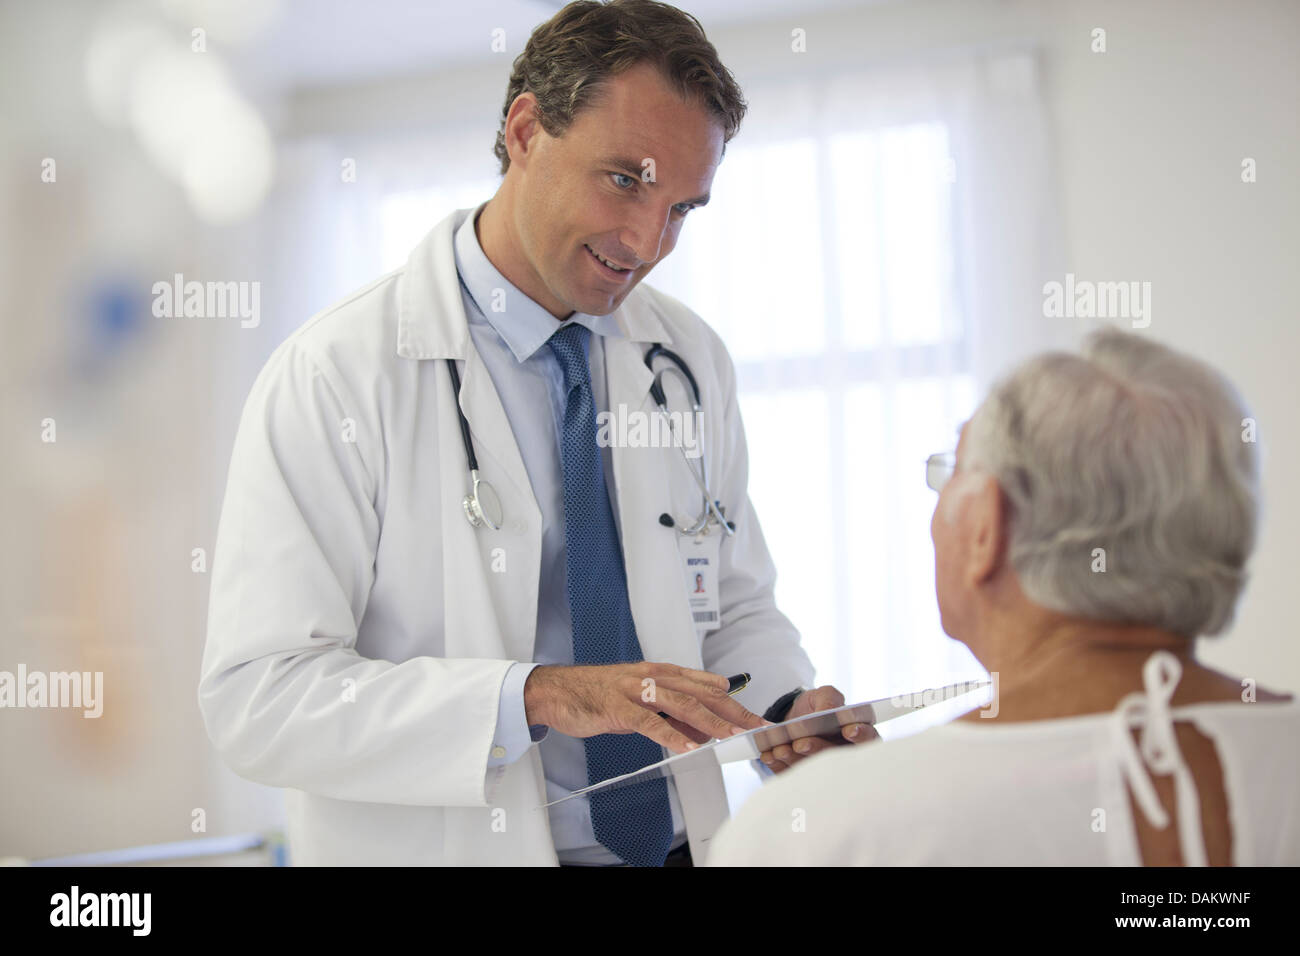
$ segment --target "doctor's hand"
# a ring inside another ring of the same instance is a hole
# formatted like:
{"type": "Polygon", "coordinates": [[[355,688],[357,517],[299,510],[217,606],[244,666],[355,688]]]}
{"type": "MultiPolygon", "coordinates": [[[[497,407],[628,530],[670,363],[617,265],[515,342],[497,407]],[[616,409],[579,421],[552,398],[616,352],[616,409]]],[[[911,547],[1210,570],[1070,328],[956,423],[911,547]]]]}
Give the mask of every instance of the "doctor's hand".
{"type": "Polygon", "coordinates": [[[528,725],[543,724],[569,736],[583,738],[606,733],[639,733],[680,754],[715,737],[722,738],[764,725],[764,720],[728,696],[728,680],[725,676],[666,663],[640,662],[604,665],[540,666],[531,670],[523,691],[528,725]]]}
{"type": "MultiPolygon", "coordinates": [[[[872,725],[864,723],[853,723],[842,726],[839,736],[831,737],[810,736],[796,739],[787,744],[782,744],[760,754],[762,761],[776,773],[782,772],[805,758],[829,748],[843,745],[863,743],[878,739],[878,734],[872,725]]],[[[816,712],[842,706],[846,703],[843,694],[831,685],[825,685],[801,694],[796,698],[786,716],[787,721],[816,712]]]]}

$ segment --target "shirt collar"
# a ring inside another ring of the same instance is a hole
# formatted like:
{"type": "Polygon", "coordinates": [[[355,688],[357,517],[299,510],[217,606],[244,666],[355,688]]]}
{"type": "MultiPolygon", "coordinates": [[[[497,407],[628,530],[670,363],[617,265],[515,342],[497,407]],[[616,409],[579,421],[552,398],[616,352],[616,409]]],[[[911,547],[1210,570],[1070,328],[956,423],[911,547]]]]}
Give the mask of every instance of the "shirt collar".
{"type": "Polygon", "coordinates": [[[475,223],[486,202],[477,207],[457,229],[454,238],[454,252],[456,267],[460,280],[477,308],[478,315],[469,315],[469,322],[486,321],[500,335],[520,363],[527,360],[562,326],[575,323],[582,325],[595,334],[619,337],[626,337],[613,313],[599,316],[576,312],[561,322],[548,311],[507,280],[485,255],[476,234],[475,223]],[[498,289],[504,290],[505,311],[497,311],[484,307],[492,304],[493,292],[498,289]]]}

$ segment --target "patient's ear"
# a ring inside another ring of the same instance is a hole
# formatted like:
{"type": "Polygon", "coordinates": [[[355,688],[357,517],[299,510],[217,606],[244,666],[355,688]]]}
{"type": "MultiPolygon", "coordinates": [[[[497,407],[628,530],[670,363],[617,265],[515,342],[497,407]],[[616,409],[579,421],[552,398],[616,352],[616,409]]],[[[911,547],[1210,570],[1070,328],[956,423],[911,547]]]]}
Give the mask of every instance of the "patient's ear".
{"type": "Polygon", "coordinates": [[[979,488],[972,492],[967,503],[971,537],[968,551],[967,570],[968,579],[972,585],[981,585],[996,575],[1006,559],[1009,531],[1008,524],[1009,512],[1007,500],[996,480],[986,476],[979,488]]]}

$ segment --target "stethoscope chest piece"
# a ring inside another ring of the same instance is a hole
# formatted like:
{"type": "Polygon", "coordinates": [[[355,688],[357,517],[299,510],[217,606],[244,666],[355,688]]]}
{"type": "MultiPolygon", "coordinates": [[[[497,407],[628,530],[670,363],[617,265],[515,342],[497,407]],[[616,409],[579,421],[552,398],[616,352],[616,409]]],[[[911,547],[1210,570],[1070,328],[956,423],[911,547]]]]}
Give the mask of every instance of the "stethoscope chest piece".
{"type": "Polygon", "coordinates": [[[500,500],[491,484],[479,477],[476,469],[471,474],[473,485],[472,493],[464,496],[462,503],[467,519],[474,528],[485,526],[495,531],[501,529],[503,516],[500,500]]]}

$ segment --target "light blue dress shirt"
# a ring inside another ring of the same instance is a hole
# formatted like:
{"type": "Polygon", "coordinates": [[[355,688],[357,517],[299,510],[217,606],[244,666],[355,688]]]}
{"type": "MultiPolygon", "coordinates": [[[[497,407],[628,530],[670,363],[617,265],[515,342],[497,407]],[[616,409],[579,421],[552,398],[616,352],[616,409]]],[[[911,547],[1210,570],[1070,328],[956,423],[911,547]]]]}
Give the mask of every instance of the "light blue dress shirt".
{"type": "MultiPolygon", "coordinates": [[[[488,762],[489,769],[512,763],[538,742],[545,772],[548,801],[588,785],[584,742],[540,725],[527,726],[523,695],[524,685],[534,666],[574,664],[572,626],[567,591],[562,469],[560,448],[565,400],[562,368],[546,342],[563,325],[577,323],[591,330],[589,358],[593,396],[597,411],[608,410],[604,362],[604,336],[625,336],[614,315],[598,316],[575,312],[562,322],[511,284],[485,256],[475,232],[481,204],[455,232],[454,253],[471,338],[492,380],[511,426],[542,517],[542,539],[534,663],[514,663],[503,680],[494,743],[488,762]]],[[[622,861],[595,839],[588,798],[578,797],[549,809],[552,835],[561,864],[618,864],[622,861]]],[[[674,829],[673,850],[686,841],[685,824],[675,787],[670,778],[668,789],[674,829]]],[[[610,448],[602,447],[603,465],[616,525],[619,520],[610,448]]]]}

